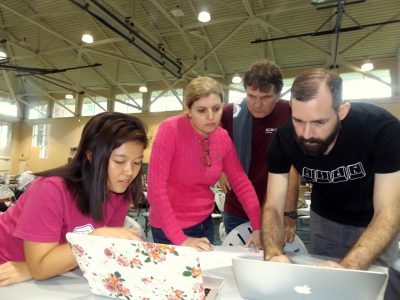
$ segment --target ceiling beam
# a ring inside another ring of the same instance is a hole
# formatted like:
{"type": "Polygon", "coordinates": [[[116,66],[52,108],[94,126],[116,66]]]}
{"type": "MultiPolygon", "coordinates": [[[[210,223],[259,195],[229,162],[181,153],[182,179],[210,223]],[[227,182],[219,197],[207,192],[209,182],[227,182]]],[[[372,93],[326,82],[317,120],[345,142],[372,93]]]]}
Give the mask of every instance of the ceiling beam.
{"type": "MultiPolygon", "coordinates": [[[[382,24],[373,29],[369,32],[367,33],[363,36],[358,39],[350,45],[339,52],[341,54],[345,53],[347,51],[361,42],[373,34],[382,29],[386,24],[382,24]]],[[[398,20],[399,16],[400,18],[400,13],[398,13],[388,20],[388,22],[398,20]]]]}
{"type": "Polygon", "coordinates": [[[158,11],[160,11],[163,16],[178,30],[184,41],[190,51],[192,56],[196,55],[197,57],[197,54],[195,50],[191,44],[185,32],[181,26],[176,22],[174,18],[172,18],[168,12],[163,8],[157,0],[150,0],[151,3],[156,7],[158,11]]]}
{"type": "MultiPolygon", "coordinates": [[[[253,30],[254,34],[254,35],[257,39],[260,35],[259,31],[256,25],[255,18],[255,14],[254,14],[250,4],[248,1],[249,0],[242,0],[242,4],[243,4],[247,13],[250,18],[251,22],[251,26],[253,30]]],[[[260,47],[257,47],[257,51],[261,59],[265,59],[264,51],[261,50],[260,47]]]]}
{"type": "MultiPolygon", "coordinates": [[[[181,77],[183,77],[191,72],[195,68],[216,51],[227,41],[231,38],[239,31],[245,26],[248,25],[248,20],[246,20],[242,22],[234,29],[228,34],[216,45],[205,55],[197,61],[191,66],[186,70],[184,72],[181,77]]],[[[166,90],[165,90],[157,96],[154,100],[155,101],[162,96],[168,91],[166,90]]],[[[172,84],[172,86],[175,86],[179,81],[180,80],[175,80],[172,84]]]]}
{"type": "MultiPolygon", "coordinates": [[[[215,18],[209,22],[205,23],[198,22],[189,23],[181,28],[186,31],[200,27],[205,27],[219,24],[232,23],[240,23],[252,18],[251,16],[245,15],[240,14],[240,15],[222,18],[216,19],[215,18]]],[[[300,11],[310,7],[310,4],[293,5],[289,2],[281,6],[277,9],[267,9],[258,13],[254,14],[254,17],[263,17],[269,15],[273,15],[280,14],[283,12],[296,11],[300,11]]],[[[160,30],[160,35],[169,34],[176,34],[176,31],[164,31],[160,30]]]]}
{"type": "Polygon", "coordinates": [[[8,89],[11,96],[11,99],[14,100],[17,106],[17,115],[18,113],[21,114],[22,112],[22,108],[18,100],[18,98],[15,92],[13,87],[12,86],[11,82],[7,73],[7,71],[3,70],[2,69],[2,73],[8,89]]]}
{"type": "MultiPolygon", "coordinates": [[[[204,27],[200,27],[201,32],[202,34],[197,35],[193,34],[196,36],[205,40],[210,48],[213,48],[213,45],[211,41],[205,28],[204,27]]],[[[215,53],[214,52],[213,56],[216,61],[218,67],[222,75],[225,76],[226,74],[226,73],[222,64],[217,54],[215,53]]],[[[196,10],[191,0],[188,0],[188,3],[191,9],[194,16],[196,16],[197,11],[196,10]]]]}
{"type": "MultiPolygon", "coordinates": [[[[67,107],[63,104],[58,101],[58,99],[57,99],[49,93],[32,78],[30,78],[28,77],[27,79],[31,84],[34,87],[43,95],[44,95],[49,99],[55,103],[56,103],[61,106],[65,109],[71,113],[75,116],[77,116],[76,112],[72,111],[67,107]]],[[[48,117],[47,115],[46,117],[48,117]]]]}
{"type": "MultiPolygon", "coordinates": [[[[33,24],[55,36],[58,37],[63,36],[61,35],[55,31],[47,27],[48,25],[43,24],[33,20],[14,10],[5,5],[0,3],[0,7],[2,7],[33,24]]],[[[44,59],[44,57],[32,50],[32,49],[21,46],[20,43],[15,43],[19,46],[18,47],[22,48],[29,53],[33,54],[36,57],[40,59],[44,62],[45,65],[51,65],[54,69],[54,67],[48,60],[44,59]]],[[[76,49],[80,47],[81,46],[63,37],[62,40],[69,45],[73,45],[76,49]]],[[[73,85],[73,81],[65,74],[61,74],[61,75],[73,85]]]]}
{"type": "Polygon", "coordinates": [[[348,63],[344,61],[342,61],[343,65],[348,68],[354,71],[361,73],[366,76],[379,82],[393,89],[397,90],[398,88],[398,86],[394,84],[392,84],[383,80],[377,76],[369,72],[364,72],[357,66],[350,63],[348,63]]]}

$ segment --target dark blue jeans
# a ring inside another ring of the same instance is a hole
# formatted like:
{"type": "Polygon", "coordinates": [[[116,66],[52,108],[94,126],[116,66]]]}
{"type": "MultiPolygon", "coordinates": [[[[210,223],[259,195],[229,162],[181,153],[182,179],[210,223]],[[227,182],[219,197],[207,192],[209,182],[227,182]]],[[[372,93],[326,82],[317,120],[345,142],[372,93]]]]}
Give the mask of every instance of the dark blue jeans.
{"type": "Polygon", "coordinates": [[[388,284],[385,291],[384,300],[396,300],[400,299],[400,270],[396,270],[393,266],[389,268],[389,277],[388,284]]]}
{"type": "MultiPolygon", "coordinates": [[[[210,216],[200,223],[188,228],[182,230],[187,236],[192,237],[198,238],[205,237],[209,240],[211,244],[214,244],[214,226],[212,217],[210,216]]],[[[158,243],[169,244],[173,243],[167,238],[162,229],[158,228],[152,226],[151,229],[154,242],[158,243]]]]}
{"type": "Polygon", "coordinates": [[[235,216],[225,211],[224,210],[223,217],[223,221],[226,233],[227,234],[235,228],[240,225],[249,221],[249,219],[235,216]]]}

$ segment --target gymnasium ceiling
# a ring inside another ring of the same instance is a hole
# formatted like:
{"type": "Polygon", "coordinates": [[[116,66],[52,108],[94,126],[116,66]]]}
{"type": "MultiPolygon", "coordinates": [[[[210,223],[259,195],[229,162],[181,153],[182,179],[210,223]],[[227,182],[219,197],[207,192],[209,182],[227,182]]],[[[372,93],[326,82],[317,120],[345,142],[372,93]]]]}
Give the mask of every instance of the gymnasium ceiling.
{"type": "Polygon", "coordinates": [[[283,70],[315,66],[328,67],[334,65],[350,67],[357,70],[362,60],[400,59],[400,0],[365,0],[351,5],[348,0],[339,0],[330,8],[319,9],[308,0],[75,0],[0,0],[0,46],[4,48],[9,58],[0,63],[0,96],[6,96],[20,103],[26,104],[33,100],[45,97],[54,100],[55,93],[66,93],[70,91],[95,95],[102,89],[116,89],[120,93],[136,92],[140,84],[161,85],[163,89],[170,89],[199,75],[209,75],[228,83],[233,75],[244,70],[253,63],[267,58],[276,62],[283,70]],[[76,3],[83,5],[88,4],[88,10],[94,12],[95,2],[101,4],[109,14],[103,19],[110,19],[110,13],[115,19],[111,27],[105,25],[76,3]],[[197,13],[204,8],[210,11],[212,19],[207,23],[197,22],[197,13]],[[89,30],[94,37],[94,44],[81,43],[81,34],[89,30]],[[111,29],[123,28],[128,34],[128,39],[111,29]]]}

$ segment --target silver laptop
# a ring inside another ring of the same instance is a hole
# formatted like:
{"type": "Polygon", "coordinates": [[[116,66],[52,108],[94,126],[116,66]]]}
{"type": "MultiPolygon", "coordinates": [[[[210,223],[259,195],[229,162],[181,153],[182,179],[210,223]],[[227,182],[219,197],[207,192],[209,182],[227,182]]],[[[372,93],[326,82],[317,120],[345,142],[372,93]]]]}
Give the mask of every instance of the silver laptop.
{"type": "Polygon", "coordinates": [[[66,237],[83,275],[86,279],[91,290],[94,294],[112,297],[125,300],[146,299],[214,299],[218,294],[223,282],[223,278],[204,276],[199,263],[199,252],[192,248],[186,247],[120,239],[75,233],[67,233],[66,237]]]}
{"type": "Polygon", "coordinates": [[[314,265],[308,265],[292,263],[292,264],[263,261],[261,257],[247,256],[237,257],[232,259],[234,275],[241,296],[246,299],[262,300],[266,299],[281,300],[303,299],[310,300],[376,300],[384,285],[387,275],[381,272],[343,269],[322,267],[314,265]]]}

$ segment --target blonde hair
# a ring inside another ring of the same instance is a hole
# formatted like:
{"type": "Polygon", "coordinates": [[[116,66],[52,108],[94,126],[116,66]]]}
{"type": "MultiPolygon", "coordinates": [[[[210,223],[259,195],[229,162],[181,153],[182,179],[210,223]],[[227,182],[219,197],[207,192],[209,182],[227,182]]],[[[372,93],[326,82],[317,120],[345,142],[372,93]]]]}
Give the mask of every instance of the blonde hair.
{"type": "Polygon", "coordinates": [[[223,96],[224,94],[222,85],[217,81],[209,77],[197,77],[190,82],[185,89],[184,96],[184,103],[186,107],[190,109],[194,103],[202,97],[207,96],[211,94],[215,94],[219,96],[222,104],[223,100],[223,96]]]}

